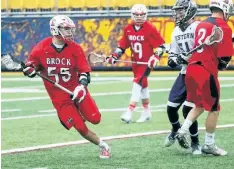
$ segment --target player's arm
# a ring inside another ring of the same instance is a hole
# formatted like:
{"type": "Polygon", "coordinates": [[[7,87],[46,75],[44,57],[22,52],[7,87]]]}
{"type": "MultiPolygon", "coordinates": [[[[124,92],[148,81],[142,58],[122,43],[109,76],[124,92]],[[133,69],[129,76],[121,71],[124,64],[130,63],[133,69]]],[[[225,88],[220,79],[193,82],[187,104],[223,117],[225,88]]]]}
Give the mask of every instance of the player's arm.
{"type": "Polygon", "coordinates": [[[32,78],[36,76],[36,71],[39,71],[40,69],[40,60],[39,58],[41,51],[40,45],[36,45],[32,50],[29,55],[29,57],[26,63],[25,62],[25,66],[23,70],[24,75],[29,77],[32,78]]]}
{"type": "Polygon", "coordinates": [[[76,100],[80,103],[85,97],[87,92],[87,89],[86,89],[88,85],[91,81],[90,77],[91,67],[90,67],[86,58],[83,50],[80,46],[76,45],[75,51],[76,65],[77,70],[79,79],[77,87],[74,89],[72,98],[70,99],[75,100],[76,100]]]}
{"type": "Polygon", "coordinates": [[[227,68],[232,56],[233,50],[233,42],[232,38],[229,37],[232,37],[232,33],[231,29],[227,29],[229,30],[223,30],[224,32],[222,43],[218,43],[218,48],[217,46],[218,52],[217,50],[218,64],[218,70],[225,70],[227,68]],[[223,50],[224,49],[226,50],[223,50]]]}
{"type": "Polygon", "coordinates": [[[178,65],[177,60],[178,55],[180,51],[179,47],[178,46],[174,37],[175,37],[174,34],[174,30],[171,37],[172,41],[170,45],[170,48],[168,54],[168,66],[172,68],[176,67],[178,65]]]}
{"type": "Polygon", "coordinates": [[[106,58],[106,62],[111,63],[109,64],[114,64],[116,61],[118,59],[124,54],[126,49],[129,48],[130,44],[129,45],[129,41],[125,32],[126,30],[125,28],[124,33],[120,40],[118,44],[118,46],[114,52],[109,56],[106,58]]]}
{"type": "MultiPolygon", "coordinates": [[[[154,26],[153,27],[152,25],[150,34],[149,38],[149,42],[154,49],[158,47],[160,51],[161,48],[161,50],[165,50],[165,46],[164,45],[165,41],[164,40],[160,34],[154,26]]],[[[157,51],[157,49],[156,50],[156,52],[151,56],[148,62],[148,66],[149,68],[153,68],[159,63],[161,56],[162,58],[163,53],[159,53],[159,51],[157,51]]]]}

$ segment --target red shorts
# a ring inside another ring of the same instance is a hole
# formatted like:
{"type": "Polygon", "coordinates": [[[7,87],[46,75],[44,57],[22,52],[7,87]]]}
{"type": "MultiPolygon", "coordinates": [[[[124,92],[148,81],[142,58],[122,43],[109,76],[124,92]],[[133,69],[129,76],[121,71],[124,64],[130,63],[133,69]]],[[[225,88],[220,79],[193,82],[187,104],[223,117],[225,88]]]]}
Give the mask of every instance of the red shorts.
{"type": "Polygon", "coordinates": [[[132,80],[136,83],[137,83],[144,88],[148,87],[148,77],[151,71],[152,70],[145,65],[138,65],[134,64],[132,65],[132,69],[134,76],[134,80],[132,80]]]}
{"type": "Polygon", "coordinates": [[[219,111],[220,109],[219,101],[220,95],[220,87],[218,79],[218,77],[211,74],[202,66],[198,64],[192,64],[187,67],[186,75],[185,79],[187,94],[187,100],[190,102],[194,102],[197,108],[198,107],[202,107],[207,111],[219,111]]]}
{"type": "Polygon", "coordinates": [[[87,128],[83,120],[82,116],[88,121],[94,124],[98,124],[99,123],[101,119],[101,115],[95,102],[88,91],[83,101],[80,103],[76,105],[75,104],[73,101],[69,100],[65,103],[54,103],[54,106],[57,111],[58,116],[62,124],[66,129],[71,129],[69,128],[74,127],[81,132],[86,132],[87,128]]]}

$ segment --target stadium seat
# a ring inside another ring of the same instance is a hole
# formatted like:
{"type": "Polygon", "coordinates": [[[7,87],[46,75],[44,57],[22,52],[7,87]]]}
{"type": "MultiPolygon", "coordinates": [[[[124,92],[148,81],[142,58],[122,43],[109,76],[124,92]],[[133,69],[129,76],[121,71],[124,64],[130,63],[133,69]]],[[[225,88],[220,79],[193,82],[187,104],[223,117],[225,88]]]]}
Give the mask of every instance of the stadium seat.
{"type": "Polygon", "coordinates": [[[88,10],[91,9],[97,9],[101,7],[100,0],[86,0],[85,3],[85,5],[88,10]]]}
{"type": "Polygon", "coordinates": [[[23,3],[22,0],[8,0],[8,9],[10,9],[12,11],[17,11],[15,10],[20,11],[21,11],[23,7],[23,3]]]}
{"type": "Polygon", "coordinates": [[[136,4],[143,4],[147,6],[148,0],[130,0],[130,7],[131,7],[136,4]]]}
{"type": "Polygon", "coordinates": [[[74,0],[70,0],[70,5],[73,11],[74,10],[84,10],[85,8],[85,0],[78,0],[80,1],[74,0]]]}
{"type": "Polygon", "coordinates": [[[1,0],[1,9],[2,13],[4,10],[5,12],[7,8],[6,5],[6,0],[1,0]]]}
{"type": "Polygon", "coordinates": [[[126,10],[131,8],[130,4],[130,0],[115,0],[115,3],[118,9],[122,10],[126,10]]]}
{"type": "Polygon", "coordinates": [[[162,4],[162,0],[147,0],[147,6],[149,6],[149,9],[153,9],[161,7],[162,4]]]}
{"type": "Polygon", "coordinates": [[[106,9],[115,9],[116,7],[115,0],[100,0],[100,4],[101,8],[105,10],[106,9]]]}
{"type": "Polygon", "coordinates": [[[27,11],[36,11],[38,8],[38,0],[36,2],[31,0],[23,0],[23,9],[25,9],[27,11]]]}
{"type": "Polygon", "coordinates": [[[42,11],[50,11],[54,9],[55,7],[55,0],[45,0],[41,1],[39,0],[38,3],[39,3],[39,7],[41,10],[42,11]]]}
{"type": "Polygon", "coordinates": [[[57,2],[59,3],[57,5],[59,6],[57,6],[59,10],[64,9],[62,10],[67,10],[65,9],[70,8],[70,1],[68,0],[58,0],[57,2]]]}
{"type": "Polygon", "coordinates": [[[197,5],[202,6],[208,6],[209,4],[209,0],[196,0],[197,5]]]}
{"type": "Polygon", "coordinates": [[[164,2],[162,4],[167,7],[171,7],[175,5],[176,1],[177,0],[161,0],[164,2]]]}

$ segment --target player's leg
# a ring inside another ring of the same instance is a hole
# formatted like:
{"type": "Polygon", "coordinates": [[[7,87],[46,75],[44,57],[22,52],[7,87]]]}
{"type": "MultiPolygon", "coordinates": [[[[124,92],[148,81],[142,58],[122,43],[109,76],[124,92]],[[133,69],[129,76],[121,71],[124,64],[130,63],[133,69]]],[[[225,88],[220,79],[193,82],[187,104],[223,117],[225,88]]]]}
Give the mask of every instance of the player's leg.
{"type": "Polygon", "coordinates": [[[142,80],[142,84],[141,97],[143,110],[140,117],[136,122],[141,123],[151,119],[152,115],[150,109],[150,99],[149,101],[150,96],[148,86],[148,78],[146,77],[145,76],[142,80]]]}
{"type": "Polygon", "coordinates": [[[220,86],[218,80],[218,78],[213,76],[214,75],[210,75],[209,86],[206,87],[211,91],[204,95],[204,101],[205,99],[204,106],[207,111],[209,111],[206,121],[206,126],[205,143],[202,149],[203,152],[207,154],[212,154],[218,156],[222,156],[227,155],[227,152],[224,150],[220,148],[215,145],[215,131],[219,114],[220,107],[219,103],[220,91],[220,86]]]}
{"type": "Polygon", "coordinates": [[[127,123],[130,123],[132,121],[132,117],[134,110],[136,107],[138,102],[139,102],[141,95],[142,86],[140,82],[141,82],[141,75],[140,73],[142,69],[140,66],[136,65],[132,65],[132,69],[134,77],[132,89],[132,94],[130,100],[129,105],[126,112],[123,113],[121,117],[121,120],[127,123]]]}
{"type": "MultiPolygon", "coordinates": [[[[176,136],[177,132],[181,126],[179,120],[179,118],[178,111],[181,105],[184,101],[186,97],[186,91],[184,81],[184,75],[180,74],[179,75],[173,85],[169,95],[167,106],[167,112],[168,118],[171,124],[172,128],[171,132],[166,138],[164,144],[167,147],[171,146],[176,140],[176,136]]],[[[186,139],[185,137],[178,140],[180,145],[185,148],[188,148],[188,144],[186,139]]]]}
{"type": "Polygon", "coordinates": [[[110,158],[111,154],[110,155],[110,150],[107,144],[100,139],[95,133],[88,129],[88,128],[84,122],[82,117],[81,116],[81,115],[77,108],[73,102],[70,102],[70,103],[60,106],[58,110],[58,115],[61,122],[64,127],[69,130],[72,126],[73,127],[86,139],[92,143],[99,146],[100,148],[100,153],[99,157],[102,158],[110,158]]]}
{"type": "MultiPolygon", "coordinates": [[[[199,143],[198,130],[198,124],[197,120],[195,121],[194,121],[192,125],[191,125],[189,129],[191,141],[191,146],[192,154],[196,155],[201,154],[201,147],[199,143]]],[[[194,106],[194,104],[190,102],[186,101],[185,100],[182,111],[183,113],[184,118],[185,120],[188,114],[192,109],[194,106]]]]}

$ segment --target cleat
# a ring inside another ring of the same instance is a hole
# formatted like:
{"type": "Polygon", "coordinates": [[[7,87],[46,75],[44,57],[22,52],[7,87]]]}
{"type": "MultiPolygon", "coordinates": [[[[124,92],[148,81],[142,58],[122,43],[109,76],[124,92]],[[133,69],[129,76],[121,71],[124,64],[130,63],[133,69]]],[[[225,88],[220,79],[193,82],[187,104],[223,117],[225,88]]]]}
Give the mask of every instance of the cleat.
{"type": "Polygon", "coordinates": [[[101,147],[100,150],[99,158],[103,159],[107,159],[111,158],[111,152],[109,147],[101,147]]]}
{"type": "Polygon", "coordinates": [[[179,129],[175,137],[177,138],[178,142],[181,147],[186,149],[190,148],[190,146],[187,138],[186,137],[187,132],[184,130],[179,129]]]}
{"type": "Polygon", "coordinates": [[[201,148],[200,144],[196,142],[197,143],[193,143],[192,141],[191,146],[191,150],[193,155],[198,155],[202,154],[201,148]]]}
{"type": "Polygon", "coordinates": [[[152,117],[150,110],[149,112],[143,112],[140,117],[136,122],[138,123],[142,123],[147,121],[151,119],[152,117]]]}
{"type": "Polygon", "coordinates": [[[131,123],[132,119],[132,113],[128,111],[126,112],[121,116],[121,120],[126,123],[131,123]]]}
{"type": "Polygon", "coordinates": [[[172,131],[166,138],[164,143],[165,147],[169,147],[173,144],[175,143],[176,139],[176,137],[175,137],[177,133],[172,131]]]}
{"type": "Polygon", "coordinates": [[[215,156],[226,156],[228,154],[227,151],[224,150],[218,147],[214,144],[210,145],[204,145],[202,148],[202,153],[207,154],[211,154],[215,156]]]}

